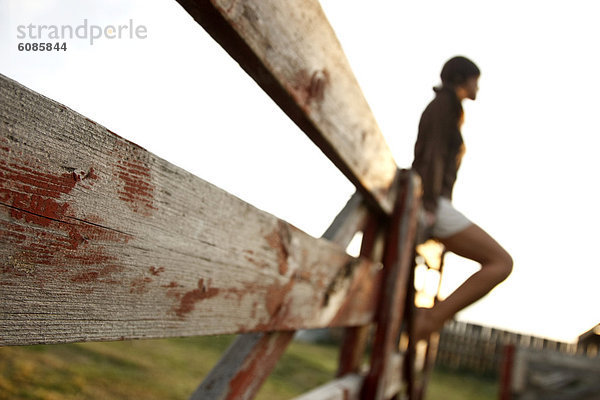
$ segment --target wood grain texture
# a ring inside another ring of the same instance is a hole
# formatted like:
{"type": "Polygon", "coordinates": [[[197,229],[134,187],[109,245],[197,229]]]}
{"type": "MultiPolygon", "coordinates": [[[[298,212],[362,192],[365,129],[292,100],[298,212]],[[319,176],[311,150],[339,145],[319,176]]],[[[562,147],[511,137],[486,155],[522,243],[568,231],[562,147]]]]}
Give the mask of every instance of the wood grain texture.
{"type": "Polygon", "coordinates": [[[30,90],[0,74],[0,299],[0,345],[5,345],[218,334],[364,324],[373,319],[374,304],[372,279],[378,272],[376,263],[348,256],[340,246],[313,237],[169,163],[64,106],[30,90]]]}
{"type": "MultiPolygon", "coordinates": [[[[253,333],[241,335],[234,341],[225,354],[213,368],[193,394],[190,399],[195,400],[206,399],[237,400],[252,399],[258,392],[263,383],[268,377],[295,335],[295,331],[279,331],[277,332],[253,333]]],[[[357,191],[337,216],[324,234],[323,238],[339,245],[343,248],[347,247],[356,232],[362,230],[366,223],[368,215],[367,208],[357,191]]]]}
{"type": "Polygon", "coordinates": [[[379,128],[345,56],[338,40],[317,0],[283,2],[272,0],[237,1],[233,0],[178,0],[185,10],[218,42],[330,159],[365,195],[377,207],[387,213],[391,213],[394,194],[390,191],[397,169],[390,150],[379,128]]]}

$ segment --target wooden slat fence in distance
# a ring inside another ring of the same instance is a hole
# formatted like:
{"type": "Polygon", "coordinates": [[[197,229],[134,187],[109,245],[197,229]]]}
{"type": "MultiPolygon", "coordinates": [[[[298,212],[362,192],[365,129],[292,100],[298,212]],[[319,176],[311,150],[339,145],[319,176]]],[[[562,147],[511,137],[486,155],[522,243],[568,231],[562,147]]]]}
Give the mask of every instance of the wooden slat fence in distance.
{"type": "Polygon", "coordinates": [[[387,213],[391,213],[394,195],[391,190],[397,168],[390,151],[349,65],[335,34],[317,0],[307,0],[300,2],[284,2],[273,0],[232,1],[228,0],[178,0],[185,10],[219,43],[278,105],[289,116],[364,195],[375,206],[387,213]]]}
{"type": "Polygon", "coordinates": [[[169,163],[64,106],[34,92],[0,74],[0,298],[0,345],[13,345],[236,333],[365,324],[373,319],[375,304],[371,279],[378,274],[378,263],[348,256],[343,248],[324,239],[317,239],[169,163]]]}

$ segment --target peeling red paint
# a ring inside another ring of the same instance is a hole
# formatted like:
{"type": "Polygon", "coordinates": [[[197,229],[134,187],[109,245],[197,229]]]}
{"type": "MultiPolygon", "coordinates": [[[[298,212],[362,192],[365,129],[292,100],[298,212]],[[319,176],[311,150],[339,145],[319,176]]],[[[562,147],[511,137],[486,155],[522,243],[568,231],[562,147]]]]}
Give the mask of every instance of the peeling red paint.
{"type": "Polygon", "coordinates": [[[229,390],[224,398],[228,400],[245,399],[254,397],[281,357],[294,336],[294,332],[273,332],[275,333],[265,334],[253,348],[251,353],[245,359],[244,364],[231,379],[229,383],[229,390]]]}
{"type": "Polygon", "coordinates": [[[89,271],[80,274],[72,278],[71,279],[72,282],[85,283],[93,282],[97,280],[99,273],[98,271],[89,271]]]}
{"type": "Polygon", "coordinates": [[[290,299],[288,295],[292,291],[295,281],[292,279],[284,285],[278,282],[276,282],[266,288],[265,307],[270,317],[267,322],[259,322],[254,326],[253,330],[262,331],[271,331],[276,325],[279,330],[287,327],[282,325],[284,320],[290,325],[294,325],[297,321],[292,321],[290,318],[290,299]]]}
{"type": "Polygon", "coordinates": [[[200,279],[198,282],[198,289],[195,289],[184,294],[181,299],[179,307],[175,311],[178,317],[182,317],[189,313],[195,309],[195,304],[199,301],[207,299],[214,297],[218,295],[220,291],[216,288],[211,288],[204,284],[204,279],[200,279]]]}
{"type": "Polygon", "coordinates": [[[0,227],[4,241],[9,243],[12,251],[1,270],[13,277],[27,275],[35,278],[41,287],[48,281],[58,279],[68,279],[76,283],[104,282],[117,283],[108,277],[117,266],[110,263],[115,261],[115,257],[105,253],[103,244],[107,242],[116,243],[125,243],[131,238],[127,234],[101,227],[101,218],[93,216],[86,216],[80,220],[71,192],[78,184],[90,189],[98,177],[92,167],[87,173],[77,170],[55,174],[46,171],[33,162],[26,159],[18,163],[10,160],[19,154],[0,154],[0,211],[10,217],[0,222],[0,227]],[[90,265],[110,265],[101,269],[89,269],[90,265]]]}
{"type": "Polygon", "coordinates": [[[49,226],[53,220],[59,220],[63,218],[70,204],[59,200],[62,195],[70,193],[77,183],[69,172],[59,175],[45,174],[22,165],[12,163],[8,164],[3,162],[0,165],[0,177],[2,181],[2,187],[0,187],[0,202],[11,206],[10,215],[15,219],[23,219],[27,222],[43,226],[49,226]]]}
{"type": "Polygon", "coordinates": [[[96,270],[92,270],[81,273],[71,278],[71,282],[84,283],[94,283],[98,282],[116,284],[121,284],[122,282],[110,278],[111,275],[115,273],[121,272],[123,268],[119,266],[115,265],[110,265],[103,268],[96,270]]]}
{"type": "Polygon", "coordinates": [[[98,179],[98,177],[95,173],[94,169],[90,167],[90,169],[87,173],[84,171],[77,171],[79,172],[73,171],[72,174],[73,180],[76,182],[80,182],[84,180],[90,179],[94,180],[98,179]]]}
{"type": "Polygon", "coordinates": [[[250,315],[252,319],[255,319],[257,315],[257,312],[258,302],[253,302],[252,307],[251,315],[250,315]]]}
{"type": "Polygon", "coordinates": [[[329,85],[330,79],[329,73],[326,69],[316,70],[311,73],[305,69],[300,69],[291,80],[290,82],[288,91],[294,96],[298,105],[309,115],[310,111],[308,107],[311,103],[320,103],[324,98],[325,89],[329,85]]]}
{"type": "Polygon", "coordinates": [[[351,284],[346,293],[344,302],[339,307],[335,315],[329,323],[330,326],[337,326],[343,321],[347,321],[353,316],[363,316],[376,310],[379,297],[381,281],[382,276],[381,271],[373,274],[370,263],[364,263],[357,269],[356,274],[352,278],[351,284]]]}
{"type": "Polygon", "coordinates": [[[4,183],[0,189],[0,201],[11,206],[10,215],[15,219],[46,227],[50,226],[55,221],[63,221],[70,204],[60,198],[64,195],[68,195],[80,179],[74,179],[74,172],[55,175],[41,172],[23,165],[0,163],[0,177],[4,183]]]}
{"type": "Polygon", "coordinates": [[[95,180],[98,179],[98,175],[95,174],[95,172],[94,168],[90,168],[90,169],[87,174],[82,178],[85,179],[91,179],[95,180]]]}
{"type": "Polygon", "coordinates": [[[242,303],[243,297],[251,291],[247,288],[242,289],[232,288],[220,288],[210,287],[211,285],[210,281],[206,285],[203,278],[198,281],[198,289],[186,292],[180,289],[182,285],[172,281],[170,284],[160,286],[167,289],[167,297],[176,298],[179,302],[178,306],[175,309],[175,313],[181,318],[193,310],[196,302],[217,296],[221,296],[223,298],[230,298],[235,297],[240,305],[242,303]]]}
{"type": "Polygon", "coordinates": [[[253,250],[244,250],[243,252],[245,253],[244,258],[249,262],[258,267],[262,269],[270,267],[269,266],[269,264],[265,261],[261,260],[257,260],[257,259],[253,257],[255,253],[253,250]]]}
{"type": "Polygon", "coordinates": [[[298,281],[303,281],[311,283],[312,273],[311,275],[312,268],[310,269],[302,270],[294,272],[294,279],[298,281]]]}
{"type": "Polygon", "coordinates": [[[115,175],[119,178],[121,185],[119,192],[119,199],[124,201],[132,211],[139,213],[145,216],[150,216],[157,209],[154,205],[154,186],[151,181],[150,168],[139,161],[131,162],[122,159],[116,166],[115,175]]]}
{"type": "MultiPolygon", "coordinates": [[[[170,298],[174,298],[178,303],[181,298],[184,292],[179,288],[183,288],[183,285],[180,284],[174,281],[169,282],[171,283],[165,285],[161,285],[162,288],[166,288],[167,289],[166,294],[166,296],[170,298]]],[[[179,306],[172,308],[175,309],[180,306],[178,305],[179,306]]]]}
{"type": "Polygon", "coordinates": [[[265,237],[269,246],[277,251],[278,264],[279,268],[279,273],[284,276],[288,270],[288,264],[287,260],[289,253],[288,248],[290,241],[290,234],[286,223],[282,221],[278,221],[278,226],[275,230],[265,237]]]}
{"type": "Polygon", "coordinates": [[[286,296],[291,290],[295,281],[290,280],[286,285],[282,286],[275,284],[268,288],[266,296],[266,308],[270,316],[274,316],[281,308],[284,302],[286,296]]]}
{"type": "Polygon", "coordinates": [[[12,207],[10,214],[14,219],[22,219],[26,222],[35,224],[46,227],[50,225],[55,220],[61,220],[69,207],[69,203],[61,203],[51,198],[46,198],[39,195],[34,195],[12,192],[12,207]]]}
{"type": "Polygon", "coordinates": [[[245,259],[249,262],[258,267],[262,269],[268,268],[269,266],[269,264],[265,261],[261,261],[257,260],[254,258],[249,256],[245,256],[245,259]]]}
{"type": "Polygon", "coordinates": [[[246,289],[226,288],[228,289],[220,289],[225,293],[225,297],[230,298],[232,297],[229,295],[234,295],[237,299],[240,304],[243,298],[249,291],[248,289],[247,289],[246,289]]]}
{"type": "Polygon", "coordinates": [[[157,268],[153,266],[149,268],[149,272],[153,275],[155,276],[159,276],[159,275],[166,270],[164,269],[166,268],[162,267],[157,268]]]}
{"type": "Polygon", "coordinates": [[[153,279],[149,277],[140,277],[133,280],[130,286],[130,293],[141,294],[146,293],[150,290],[149,289],[147,285],[153,281],[153,279]]]}
{"type": "Polygon", "coordinates": [[[32,222],[32,225],[26,226],[11,222],[2,223],[4,229],[15,247],[15,254],[19,254],[22,261],[44,265],[60,265],[71,260],[77,266],[105,264],[116,258],[105,253],[103,246],[97,244],[106,242],[117,243],[126,243],[129,239],[128,235],[106,229],[95,225],[76,222],[71,223],[67,218],[48,219],[36,216],[26,212],[11,214],[16,221],[32,222]],[[35,224],[47,228],[42,230],[35,227],[35,224]]]}

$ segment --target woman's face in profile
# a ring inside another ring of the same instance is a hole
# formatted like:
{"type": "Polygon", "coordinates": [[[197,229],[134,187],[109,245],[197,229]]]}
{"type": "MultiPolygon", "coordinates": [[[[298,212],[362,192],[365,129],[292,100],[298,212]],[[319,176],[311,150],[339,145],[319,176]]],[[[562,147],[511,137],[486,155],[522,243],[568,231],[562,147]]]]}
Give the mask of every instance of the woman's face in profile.
{"type": "Polygon", "coordinates": [[[466,82],[462,85],[465,91],[466,97],[472,100],[475,100],[479,89],[478,83],[479,79],[479,75],[474,77],[468,78],[466,82]]]}

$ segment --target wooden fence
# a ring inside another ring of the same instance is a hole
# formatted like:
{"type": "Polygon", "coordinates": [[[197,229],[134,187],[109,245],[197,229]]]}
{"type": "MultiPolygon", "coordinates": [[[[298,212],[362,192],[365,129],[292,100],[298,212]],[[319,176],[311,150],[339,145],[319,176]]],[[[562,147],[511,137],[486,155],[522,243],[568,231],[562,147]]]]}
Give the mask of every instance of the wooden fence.
{"type": "Polygon", "coordinates": [[[557,357],[563,355],[568,358],[576,357],[594,360],[600,364],[600,356],[595,352],[590,351],[576,343],[570,343],[555,341],[545,338],[522,334],[474,324],[457,321],[452,321],[443,328],[438,346],[436,364],[447,368],[472,372],[496,377],[501,371],[502,364],[506,354],[506,346],[512,346],[521,352],[553,354],[557,357]]]}
{"type": "Polygon", "coordinates": [[[569,352],[561,352],[557,349],[535,350],[521,346],[509,345],[502,376],[501,399],[530,400],[594,400],[600,398],[600,383],[598,379],[600,375],[600,357],[569,352]]]}
{"type": "Polygon", "coordinates": [[[407,171],[400,173],[334,34],[316,0],[288,3],[272,1],[178,0],[188,13],[208,32],[355,185],[357,192],[319,240],[190,174],[63,105],[38,94],[0,74],[0,346],[242,333],[191,398],[249,399],[254,396],[299,328],[346,327],[337,380],[306,395],[312,399],[378,399],[400,397],[407,393],[416,399],[411,352],[397,350],[401,329],[409,330],[413,295],[411,280],[420,196],[419,178],[407,171]],[[364,232],[360,257],[350,257],[344,250],[356,231],[364,232]],[[376,324],[370,365],[360,368],[370,326],[376,324]]]}

